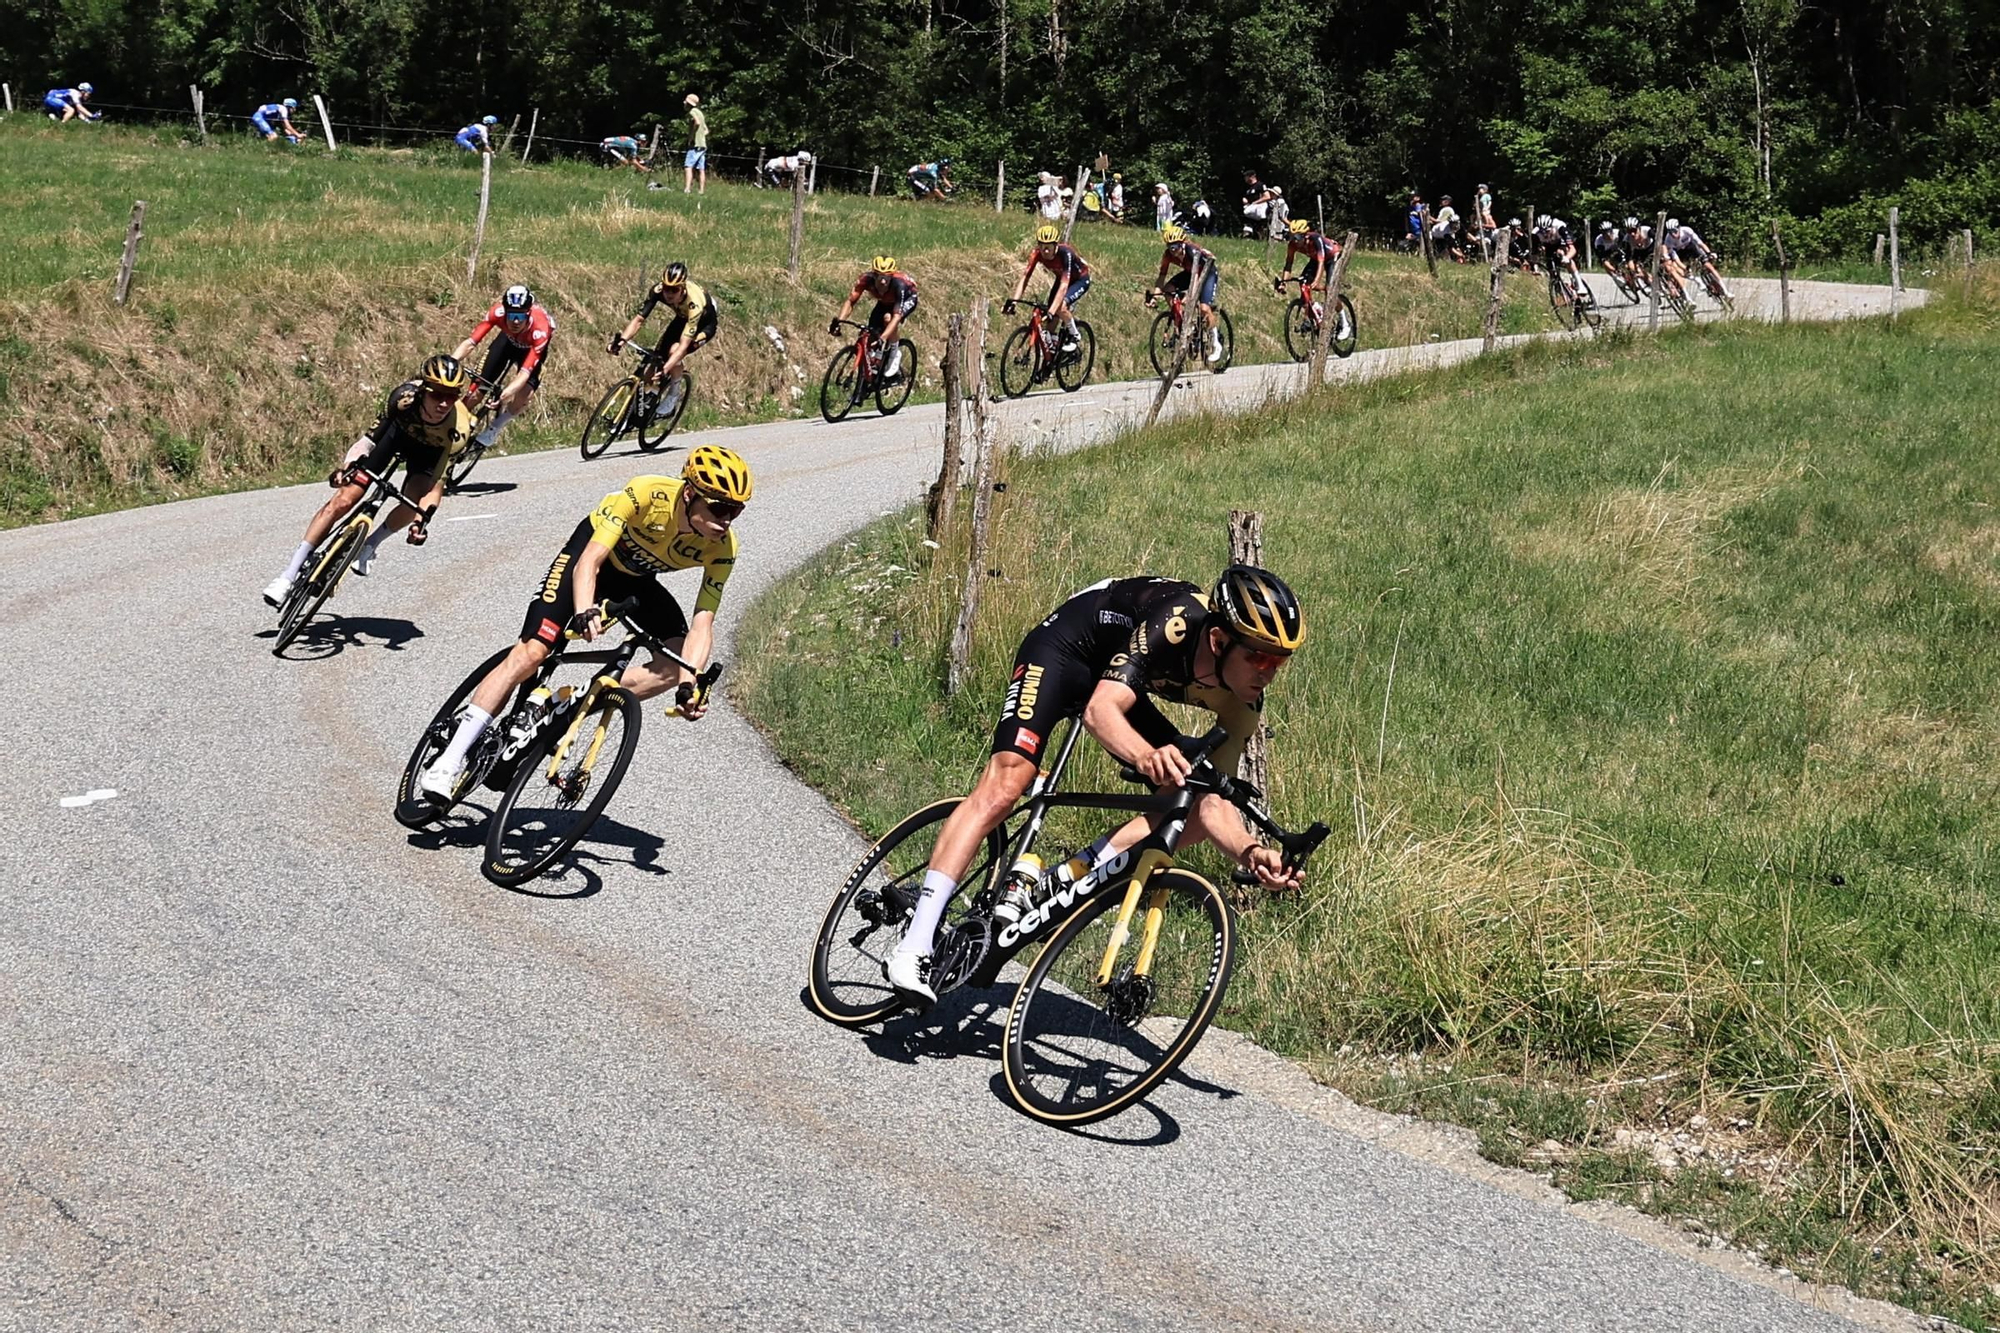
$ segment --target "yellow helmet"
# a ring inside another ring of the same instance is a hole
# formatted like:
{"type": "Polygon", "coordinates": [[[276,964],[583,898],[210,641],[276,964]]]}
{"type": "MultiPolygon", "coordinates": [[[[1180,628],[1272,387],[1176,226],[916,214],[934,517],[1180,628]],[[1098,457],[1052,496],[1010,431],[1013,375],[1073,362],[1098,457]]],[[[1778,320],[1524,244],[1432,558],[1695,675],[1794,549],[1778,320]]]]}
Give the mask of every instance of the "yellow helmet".
{"type": "Polygon", "coordinates": [[[1297,651],[1304,639],[1303,611],[1296,595],[1279,577],[1257,566],[1239,564],[1228,567],[1217,581],[1209,600],[1210,623],[1222,625],[1232,637],[1257,650],[1287,654],[1297,651]]]}
{"type": "Polygon", "coordinates": [[[895,272],[897,268],[896,260],[891,256],[878,254],[873,258],[872,269],[875,273],[888,274],[895,272]]]}
{"type": "Polygon", "coordinates": [[[1060,230],[1053,224],[1044,224],[1037,229],[1034,240],[1039,244],[1050,244],[1060,242],[1060,230]]]}
{"type": "Polygon", "coordinates": [[[1294,235],[1302,235],[1307,233],[1310,229],[1311,224],[1309,219],[1303,218],[1293,218],[1288,223],[1288,231],[1294,235]]]}
{"type": "Polygon", "coordinates": [[[420,377],[425,387],[446,391],[457,391],[465,389],[469,382],[470,377],[458,359],[446,354],[437,354],[428,358],[422,365],[420,377]]]}
{"type": "Polygon", "coordinates": [[[1164,243],[1173,244],[1184,240],[1187,234],[1186,229],[1179,224],[1169,223],[1161,230],[1161,237],[1164,243]]]}
{"type": "Polygon", "coordinates": [[[747,463],[734,451],[718,446],[705,444],[695,448],[688,457],[682,475],[685,482],[704,498],[743,504],[751,498],[753,483],[747,463]]]}

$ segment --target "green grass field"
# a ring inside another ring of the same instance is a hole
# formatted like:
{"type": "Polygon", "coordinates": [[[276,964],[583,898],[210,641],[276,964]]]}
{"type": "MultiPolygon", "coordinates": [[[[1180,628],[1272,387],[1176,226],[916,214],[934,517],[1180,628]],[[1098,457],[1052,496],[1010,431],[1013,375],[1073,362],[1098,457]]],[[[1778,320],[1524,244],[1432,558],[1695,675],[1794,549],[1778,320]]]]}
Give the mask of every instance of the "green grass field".
{"type": "MultiPolygon", "coordinates": [[[[1368,1101],[1472,1123],[1496,1159],[1544,1165],[1579,1194],[1611,1193],[1693,1216],[1813,1272],[1987,1325],[2000,1272],[2000,815],[1993,800],[2000,749],[2000,464],[1989,445],[2000,385],[1994,305],[1951,304],[1890,324],[1783,329],[1720,326],[1526,351],[1433,377],[1382,382],[1232,420],[1194,420],[1077,455],[1016,461],[1004,495],[968,694],[940,700],[941,652],[956,607],[960,535],[933,557],[911,517],[879,522],[770,594],[738,651],[737,695],[792,763],[872,831],[974,776],[1019,636],[1069,591],[1102,577],[1149,571],[1209,580],[1226,556],[1224,520],[1232,506],[1263,511],[1267,557],[1308,599],[1312,639],[1270,698],[1276,809],[1292,824],[1318,816],[1337,826],[1306,897],[1251,912],[1226,1019],[1368,1101]],[[1653,1138],[1693,1143],[1670,1173],[1650,1163],[1653,1138]]],[[[1099,755],[1082,780],[1115,781],[1099,755]]]]}
{"type": "MultiPolygon", "coordinates": [[[[430,351],[454,345],[507,281],[528,281],[561,323],[538,410],[510,429],[505,448],[571,447],[615,367],[601,344],[633,309],[644,274],[680,257],[722,302],[724,332],[695,364],[700,386],[683,429],[813,411],[820,377],[836,346],[823,327],[872,253],[888,250],[919,280],[924,301],[909,330],[934,363],[947,313],[1009,292],[1034,220],[965,201],[945,206],[826,193],[809,204],[800,284],[785,275],[790,197],[718,182],[699,200],[680,193],[678,172],[662,174],[670,188],[650,193],[636,176],[577,165],[499,165],[477,281],[464,285],[480,176],[473,160],[440,152],[296,149],[233,137],[202,150],[172,131],[53,125],[32,116],[0,123],[0,302],[15,333],[0,340],[0,523],[14,524],[207,491],[312,477],[371,420],[382,393],[430,351]],[[121,310],[111,298],[131,202],[149,202],[134,299],[121,310]]],[[[1366,347],[1474,334],[1485,301],[1479,273],[1447,265],[1434,284],[1415,261],[1364,254],[1350,269],[1366,347]]],[[[1137,298],[1158,264],[1151,230],[1088,224],[1077,235],[1098,281],[1083,310],[1100,334],[1099,379],[1150,373],[1142,349],[1149,313],[1137,298]]],[[[1223,240],[1224,300],[1237,317],[1239,362],[1279,358],[1280,304],[1266,282],[1262,244],[1223,240]]],[[[1523,278],[1506,316],[1510,331],[1548,327],[1547,309],[1523,278]]]]}

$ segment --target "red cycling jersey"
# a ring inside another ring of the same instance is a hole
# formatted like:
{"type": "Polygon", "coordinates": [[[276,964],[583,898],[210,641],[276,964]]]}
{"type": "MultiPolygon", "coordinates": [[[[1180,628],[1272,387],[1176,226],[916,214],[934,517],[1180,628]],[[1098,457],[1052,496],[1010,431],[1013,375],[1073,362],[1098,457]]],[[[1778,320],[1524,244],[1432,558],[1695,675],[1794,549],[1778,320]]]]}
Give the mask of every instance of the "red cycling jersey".
{"type": "Polygon", "coordinates": [[[469,335],[469,342],[479,344],[497,327],[506,339],[517,347],[525,350],[521,368],[526,371],[533,371],[545,353],[555,329],[555,323],[544,307],[537,303],[531,307],[529,322],[525,333],[518,337],[509,332],[504,322],[505,311],[501,304],[496,303],[469,335]]]}
{"type": "Polygon", "coordinates": [[[1341,246],[1320,233],[1308,233],[1303,236],[1293,238],[1289,241],[1286,258],[1286,271],[1289,273],[1294,256],[1304,255],[1310,264],[1327,265],[1339,256],[1341,246]]]}

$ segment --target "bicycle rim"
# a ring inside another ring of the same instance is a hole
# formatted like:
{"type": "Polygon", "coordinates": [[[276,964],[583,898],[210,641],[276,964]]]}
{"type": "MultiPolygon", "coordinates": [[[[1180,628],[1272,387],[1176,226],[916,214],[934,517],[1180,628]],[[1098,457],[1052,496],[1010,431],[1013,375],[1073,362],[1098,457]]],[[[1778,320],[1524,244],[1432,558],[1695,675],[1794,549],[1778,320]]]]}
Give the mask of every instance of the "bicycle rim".
{"type": "Polygon", "coordinates": [[[1336,313],[1336,322],[1331,337],[1331,348],[1338,357],[1345,358],[1353,354],[1358,344],[1358,319],[1351,301],[1344,293],[1339,299],[1339,309],[1336,313]]]}
{"type": "Polygon", "coordinates": [[[1302,298],[1295,298],[1285,307],[1283,323],[1283,335],[1288,352],[1295,362],[1305,362],[1310,355],[1316,332],[1308,309],[1302,298]]]}
{"type": "Polygon", "coordinates": [[[610,387],[603,396],[585,427],[579,445],[582,458],[590,461],[601,455],[623,432],[636,388],[636,381],[628,377],[610,387]]]}
{"type": "MultiPolygon", "coordinates": [[[[471,671],[450,694],[421,733],[399,779],[394,814],[398,822],[411,829],[426,829],[449,811],[419,794],[416,784],[422,773],[444,750],[457,726],[459,711],[477,686],[511,651],[511,645],[495,652],[471,671]]],[[[509,708],[504,702],[496,717],[505,717],[509,708]]]]}
{"type": "Polygon", "coordinates": [[[1233,324],[1227,311],[1218,308],[1216,312],[1217,318],[1217,329],[1220,333],[1222,346],[1222,356],[1211,367],[1212,373],[1221,374],[1233,365],[1233,324]]]}
{"type": "Polygon", "coordinates": [[[877,383],[874,393],[877,409],[884,416],[893,415],[903,407],[911,395],[917,375],[918,355],[916,344],[907,337],[899,337],[901,348],[901,370],[895,382],[890,384],[877,383]]]}
{"type": "Polygon", "coordinates": [[[550,757],[562,734],[553,729],[524,756],[490,824],[483,874],[501,887],[517,887],[547,872],[588,832],[619,785],[634,752],[641,729],[642,711],[638,700],[621,688],[605,690],[578,725],[552,780],[549,775],[550,757]]]}
{"type": "MultiPolygon", "coordinates": [[[[661,447],[677,426],[693,395],[694,381],[692,374],[683,369],[680,398],[673,411],[668,415],[649,414],[638,423],[638,439],[642,451],[651,452],[661,447]]],[[[668,391],[668,385],[664,382],[661,389],[662,394],[668,391]]]]}
{"type": "Polygon", "coordinates": [[[1148,352],[1156,375],[1164,375],[1172,364],[1175,353],[1175,343],[1178,331],[1169,312],[1160,312],[1152,323],[1149,338],[1148,352]]]}
{"type": "Polygon", "coordinates": [[[1037,357],[1030,326],[1022,325],[1013,330],[1002,349],[999,370],[999,375],[1002,391],[1006,396],[1017,398],[1026,395],[1033,382],[1037,357]]]}
{"type": "MultiPolygon", "coordinates": [[[[951,797],[921,807],[880,838],[853,868],[830,904],[815,941],[808,971],[808,996],[815,1010],[831,1021],[846,1026],[862,1026],[899,1012],[905,1004],[883,977],[882,964],[897,942],[920,889],[939,827],[961,801],[951,797]]],[[[946,912],[947,926],[962,918],[976,891],[992,882],[1019,816],[989,834],[961,881],[961,889],[946,912]]]]}
{"type": "Polygon", "coordinates": [[[1059,361],[1056,371],[1057,384],[1065,392],[1074,392],[1087,383],[1093,370],[1096,347],[1094,329],[1087,321],[1077,320],[1078,348],[1076,352],[1059,361]]]}
{"type": "Polygon", "coordinates": [[[1234,921],[1228,905],[1210,882],[1184,869],[1158,870],[1143,891],[1129,938],[1116,953],[1111,985],[1101,987],[1097,977],[1124,898],[1123,886],[1098,894],[1078,908],[1036,957],[1014,999],[1004,1040],[1003,1063],[1007,1086],[1015,1102],[1032,1118],[1058,1125],[1083,1125],[1114,1115],[1141,1100],[1179,1065],[1206,1029],[1227,986],[1233,961],[1234,921]],[[1167,900],[1148,977],[1135,974],[1148,903],[1163,889],[1167,900]]]}
{"type": "Polygon", "coordinates": [[[272,649],[273,655],[279,655],[296,640],[337,587],[359,544],[366,539],[370,526],[365,520],[347,522],[333,540],[311,564],[311,572],[306,578],[304,594],[295,602],[289,599],[281,620],[279,635],[272,649]]]}
{"type": "Polygon", "coordinates": [[[837,423],[849,415],[858,400],[857,389],[858,371],[855,350],[850,346],[835,355],[823,379],[820,397],[820,407],[823,419],[830,423],[837,423]]]}
{"type": "Polygon", "coordinates": [[[475,443],[470,443],[451,460],[447,470],[446,493],[455,493],[470,475],[484,453],[483,448],[475,443]]]}

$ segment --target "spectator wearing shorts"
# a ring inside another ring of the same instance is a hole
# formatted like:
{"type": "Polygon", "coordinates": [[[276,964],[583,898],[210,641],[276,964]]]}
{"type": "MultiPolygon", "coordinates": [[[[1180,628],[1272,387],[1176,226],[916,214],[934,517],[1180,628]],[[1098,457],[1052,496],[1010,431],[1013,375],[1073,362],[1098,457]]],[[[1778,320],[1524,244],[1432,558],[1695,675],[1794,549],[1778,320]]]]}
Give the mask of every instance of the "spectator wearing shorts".
{"type": "Polygon", "coordinates": [[[695,189],[697,172],[699,175],[699,193],[705,194],[706,176],[706,156],[708,141],[708,129],[705,117],[699,106],[699,94],[690,93],[683,99],[692,127],[691,145],[687,150],[684,161],[684,194],[695,189]]]}

